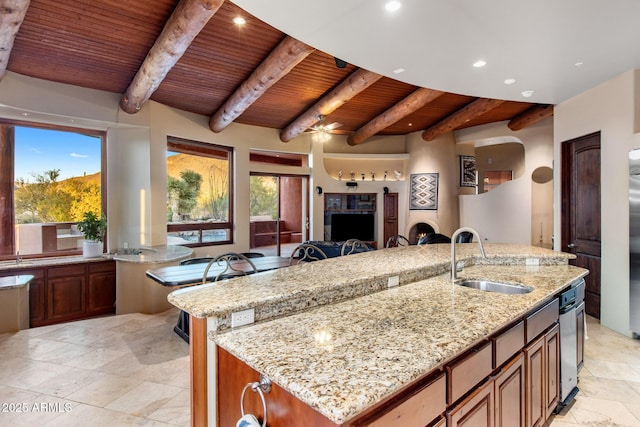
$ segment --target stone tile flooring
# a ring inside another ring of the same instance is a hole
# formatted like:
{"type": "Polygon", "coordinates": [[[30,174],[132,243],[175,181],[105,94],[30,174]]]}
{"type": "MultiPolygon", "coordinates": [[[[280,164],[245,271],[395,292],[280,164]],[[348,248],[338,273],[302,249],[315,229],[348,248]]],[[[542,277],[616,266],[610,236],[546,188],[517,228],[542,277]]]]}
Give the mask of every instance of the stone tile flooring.
{"type": "MultiPolygon", "coordinates": [[[[94,319],[26,330],[17,333],[0,335],[0,426],[61,426],[189,426],[189,347],[172,331],[178,314],[177,309],[156,315],[132,314],[94,319]]],[[[588,318],[585,365],[580,375],[580,394],[566,412],[553,417],[548,424],[553,427],[589,426],[593,427],[640,426],[640,341],[627,338],[600,326],[594,318],[588,318]]]]}
{"type": "Polygon", "coordinates": [[[156,426],[189,426],[189,346],[172,331],[179,312],[177,308],[158,315],[132,314],[106,317],[26,330],[13,334],[0,334],[0,426],[126,426],[133,425],[156,426]]]}

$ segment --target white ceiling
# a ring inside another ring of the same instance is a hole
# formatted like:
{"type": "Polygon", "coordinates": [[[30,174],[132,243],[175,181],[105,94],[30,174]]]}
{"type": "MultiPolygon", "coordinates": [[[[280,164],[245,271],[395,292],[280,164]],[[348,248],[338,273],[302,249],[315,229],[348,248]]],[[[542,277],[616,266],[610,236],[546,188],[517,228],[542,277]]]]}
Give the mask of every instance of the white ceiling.
{"type": "Polygon", "coordinates": [[[556,104],[629,70],[640,67],[640,0],[400,0],[403,6],[392,14],[383,8],[387,0],[232,0],[240,7],[276,28],[318,49],[358,66],[414,85],[472,96],[531,102],[556,104]],[[484,68],[475,68],[471,65],[480,58],[488,62],[484,68]],[[520,94],[527,89],[535,93],[527,99],[520,94]],[[508,77],[517,80],[511,86],[503,83],[508,77]],[[406,69],[402,74],[393,73],[398,68],[406,69]]]}

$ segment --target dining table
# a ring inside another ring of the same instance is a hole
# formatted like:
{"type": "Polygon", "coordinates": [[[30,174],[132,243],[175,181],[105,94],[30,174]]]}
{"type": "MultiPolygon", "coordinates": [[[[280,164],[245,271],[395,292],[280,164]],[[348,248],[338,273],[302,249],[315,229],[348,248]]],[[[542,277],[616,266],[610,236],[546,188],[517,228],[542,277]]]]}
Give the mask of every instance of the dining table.
{"type": "MultiPolygon", "coordinates": [[[[226,279],[233,276],[253,273],[253,266],[255,266],[255,272],[260,272],[277,269],[289,266],[290,257],[272,256],[260,257],[229,261],[233,270],[229,269],[226,262],[214,262],[209,268],[207,273],[206,282],[215,281],[219,274],[223,273],[226,279]]],[[[145,275],[163,286],[179,287],[198,285],[203,283],[203,276],[208,262],[171,266],[147,270],[145,275]]]]}

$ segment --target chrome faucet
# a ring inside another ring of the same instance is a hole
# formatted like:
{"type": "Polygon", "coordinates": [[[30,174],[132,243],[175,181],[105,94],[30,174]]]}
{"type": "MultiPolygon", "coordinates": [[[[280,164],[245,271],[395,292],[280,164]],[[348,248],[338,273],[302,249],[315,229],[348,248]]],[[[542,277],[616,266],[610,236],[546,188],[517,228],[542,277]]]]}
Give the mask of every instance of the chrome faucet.
{"type": "Polygon", "coordinates": [[[457,268],[455,246],[457,237],[463,232],[471,232],[475,237],[478,240],[480,251],[483,257],[486,258],[486,253],[484,249],[481,237],[477,231],[469,227],[462,227],[453,232],[451,239],[451,275],[452,283],[454,283],[457,278],[457,268]]]}
{"type": "Polygon", "coordinates": [[[21,255],[20,257],[19,251],[16,251],[16,264],[19,265],[21,263],[22,259],[21,255]]]}

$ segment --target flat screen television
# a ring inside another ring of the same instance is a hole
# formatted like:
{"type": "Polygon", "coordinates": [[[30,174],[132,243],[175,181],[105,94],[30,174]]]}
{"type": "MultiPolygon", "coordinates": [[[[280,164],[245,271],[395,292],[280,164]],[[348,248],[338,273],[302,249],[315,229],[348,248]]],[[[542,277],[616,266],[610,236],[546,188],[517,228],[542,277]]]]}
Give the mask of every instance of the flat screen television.
{"type": "Polygon", "coordinates": [[[349,239],[358,239],[364,241],[373,241],[375,228],[374,213],[360,214],[355,214],[335,213],[331,215],[331,241],[345,241],[349,239]]]}

